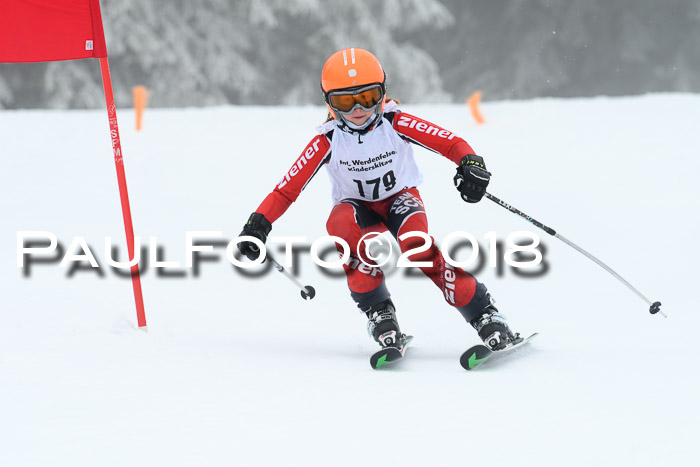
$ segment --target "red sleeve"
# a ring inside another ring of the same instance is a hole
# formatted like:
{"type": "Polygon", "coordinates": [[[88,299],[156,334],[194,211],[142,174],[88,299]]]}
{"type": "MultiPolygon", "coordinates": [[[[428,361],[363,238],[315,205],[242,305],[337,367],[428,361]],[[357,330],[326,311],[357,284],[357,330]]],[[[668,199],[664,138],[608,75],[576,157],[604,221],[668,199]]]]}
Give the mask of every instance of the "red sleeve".
{"type": "Polygon", "coordinates": [[[324,134],[314,137],[274,189],[265,199],[255,212],[263,214],[271,223],[275,222],[289,207],[297,198],[306,185],[326,161],[330,154],[330,142],[324,134]]]}
{"type": "Polygon", "coordinates": [[[441,154],[455,163],[459,164],[463,156],[470,154],[476,154],[470,145],[464,140],[453,133],[427,121],[403,112],[397,112],[393,121],[393,128],[403,137],[408,141],[426,148],[430,150],[441,154]]]}

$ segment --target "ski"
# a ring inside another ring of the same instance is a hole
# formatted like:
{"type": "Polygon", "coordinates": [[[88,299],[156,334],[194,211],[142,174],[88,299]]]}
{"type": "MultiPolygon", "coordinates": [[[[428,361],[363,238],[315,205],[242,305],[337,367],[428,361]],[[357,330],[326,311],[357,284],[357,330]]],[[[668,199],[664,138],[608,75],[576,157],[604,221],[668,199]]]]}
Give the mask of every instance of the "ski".
{"type": "Polygon", "coordinates": [[[501,350],[493,351],[483,344],[479,344],[472,347],[463,353],[460,359],[461,366],[466,370],[472,370],[483,364],[487,361],[492,361],[497,360],[517,349],[525,345],[538,334],[533,332],[533,334],[519,342],[501,350]]]}
{"type": "Polygon", "coordinates": [[[373,369],[378,369],[400,360],[404,355],[406,349],[412,340],[414,336],[406,336],[403,345],[399,347],[389,346],[378,351],[373,354],[370,359],[370,364],[373,369]]]}

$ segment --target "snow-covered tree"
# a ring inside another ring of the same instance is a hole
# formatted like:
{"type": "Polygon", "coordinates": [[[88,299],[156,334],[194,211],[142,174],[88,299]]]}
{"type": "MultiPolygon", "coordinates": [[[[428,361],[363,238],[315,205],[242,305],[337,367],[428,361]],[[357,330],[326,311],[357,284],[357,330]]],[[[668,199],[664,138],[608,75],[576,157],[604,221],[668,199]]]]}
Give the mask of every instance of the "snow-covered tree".
{"type": "MultiPolygon", "coordinates": [[[[130,106],[132,86],[146,85],[152,106],[188,106],[234,104],[320,104],[319,73],[328,55],[345,47],[364,47],[377,55],[387,70],[389,95],[408,103],[462,101],[476,89],[482,89],[486,99],[558,96],[620,95],[654,91],[700,91],[700,4],[695,0],[522,0],[209,0],[102,0],[102,9],[117,105],[130,106]]],[[[0,64],[0,108],[42,107],[79,108],[104,106],[99,69],[94,62],[84,60],[38,64],[0,64]]]]}

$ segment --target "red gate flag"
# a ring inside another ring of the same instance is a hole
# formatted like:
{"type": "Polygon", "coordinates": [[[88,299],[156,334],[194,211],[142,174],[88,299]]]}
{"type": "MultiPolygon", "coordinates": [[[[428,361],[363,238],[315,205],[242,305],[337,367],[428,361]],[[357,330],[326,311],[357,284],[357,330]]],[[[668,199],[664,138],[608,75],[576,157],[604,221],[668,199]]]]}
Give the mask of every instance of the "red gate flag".
{"type": "Polygon", "coordinates": [[[34,62],[106,57],[107,55],[99,4],[99,0],[1,0],[0,5],[0,62],[34,62]]]}
{"type": "MultiPolygon", "coordinates": [[[[113,153],[117,174],[120,198],[130,262],[134,257],[135,253],[133,228],[116,113],[101,15],[99,0],[0,0],[0,62],[32,62],[95,58],[99,59],[108,114],[113,153]]],[[[139,328],[146,329],[145,315],[138,264],[130,268],[137,312],[137,320],[139,328]]]]}

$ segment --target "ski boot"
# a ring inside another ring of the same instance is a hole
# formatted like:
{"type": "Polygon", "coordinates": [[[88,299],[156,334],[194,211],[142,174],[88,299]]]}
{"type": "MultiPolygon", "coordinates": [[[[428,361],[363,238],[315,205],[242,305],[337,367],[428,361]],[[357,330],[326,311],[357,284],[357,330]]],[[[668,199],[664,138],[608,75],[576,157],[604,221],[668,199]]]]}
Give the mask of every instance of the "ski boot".
{"type": "Polygon", "coordinates": [[[368,333],[382,348],[391,347],[403,348],[407,336],[401,333],[395,314],[395,308],[390,298],[384,301],[367,308],[362,309],[369,320],[367,326],[368,333]]]}
{"type": "Polygon", "coordinates": [[[518,333],[513,333],[508,326],[505,317],[499,313],[497,309],[494,305],[494,301],[492,298],[490,303],[484,310],[482,315],[474,320],[470,323],[476,330],[486,346],[493,351],[497,351],[518,343],[523,340],[518,333]]]}

